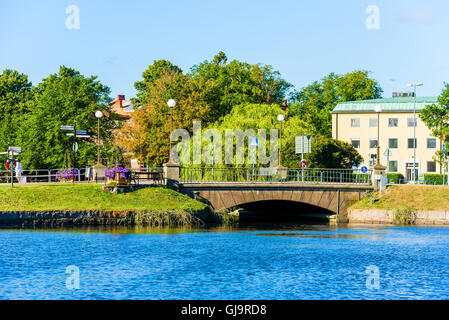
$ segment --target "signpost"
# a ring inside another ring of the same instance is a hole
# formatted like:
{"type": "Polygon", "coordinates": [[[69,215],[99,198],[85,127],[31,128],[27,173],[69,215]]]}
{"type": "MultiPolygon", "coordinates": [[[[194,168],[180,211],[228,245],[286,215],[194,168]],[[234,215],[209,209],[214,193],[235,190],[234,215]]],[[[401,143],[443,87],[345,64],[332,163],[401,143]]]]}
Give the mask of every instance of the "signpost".
{"type": "Polygon", "coordinates": [[[77,130],[76,127],[76,119],[74,119],[74,124],[73,126],[67,125],[62,125],[60,126],[60,130],[67,131],[73,131],[65,134],[68,136],[73,136],[73,140],[72,147],[73,154],[72,173],[72,181],[73,185],[75,183],[75,179],[74,174],[75,174],[75,170],[76,152],[78,152],[79,147],[76,138],[90,138],[90,135],[87,135],[87,131],[85,130],[77,130]]]}
{"type": "Polygon", "coordinates": [[[312,153],[311,152],[311,136],[296,136],[295,139],[295,150],[296,154],[301,154],[302,158],[300,162],[302,171],[302,180],[304,183],[304,167],[303,163],[307,163],[308,164],[307,160],[304,158],[304,154],[312,153]]]}
{"type": "Polygon", "coordinates": [[[255,164],[255,153],[256,149],[258,146],[258,138],[249,138],[249,147],[251,147],[253,152],[253,170],[254,172],[255,164]]]}
{"type": "Polygon", "coordinates": [[[252,161],[253,169],[253,176],[255,176],[255,155],[256,149],[258,146],[258,138],[249,138],[249,147],[252,148],[253,157],[252,161]]]}
{"type": "Polygon", "coordinates": [[[3,154],[7,155],[6,162],[7,169],[9,169],[11,177],[11,187],[14,187],[14,167],[16,166],[17,160],[14,156],[19,155],[22,151],[23,150],[19,147],[10,147],[9,144],[9,140],[8,143],[8,150],[9,151],[0,153],[3,154]]]}

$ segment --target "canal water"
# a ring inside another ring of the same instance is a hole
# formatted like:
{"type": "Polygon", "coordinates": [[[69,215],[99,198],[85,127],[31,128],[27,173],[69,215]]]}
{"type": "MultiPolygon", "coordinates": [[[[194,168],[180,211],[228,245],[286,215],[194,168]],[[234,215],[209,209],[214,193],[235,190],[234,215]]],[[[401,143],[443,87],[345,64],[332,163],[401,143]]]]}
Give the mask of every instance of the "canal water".
{"type": "Polygon", "coordinates": [[[267,224],[230,228],[195,229],[133,228],[27,229],[0,229],[0,299],[270,299],[449,299],[449,228],[439,227],[345,226],[334,226],[314,224],[292,225],[272,225],[267,224]]]}

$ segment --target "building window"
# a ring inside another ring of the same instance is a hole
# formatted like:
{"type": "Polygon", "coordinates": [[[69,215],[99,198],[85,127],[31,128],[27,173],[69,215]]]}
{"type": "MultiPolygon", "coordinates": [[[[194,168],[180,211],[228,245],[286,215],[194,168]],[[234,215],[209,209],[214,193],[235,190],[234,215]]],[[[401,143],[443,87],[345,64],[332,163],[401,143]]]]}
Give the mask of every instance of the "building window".
{"type": "Polygon", "coordinates": [[[431,173],[435,173],[436,171],[436,162],[434,161],[427,161],[427,172],[431,173]]]}
{"type": "Polygon", "coordinates": [[[435,149],[436,147],[436,138],[427,138],[427,148],[430,149],[435,149]]]}
{"type": "Polygon", "coordinates": [[[376,148],[377,148],[378,144],[378,143],[377,139],[370,139],[369,141],[369,145],[371,149],[376,148]]]}
{"type": "Polygon", "coordinates": [[[398,172],[398,162],[396,161],[389,161],[388,164],[388,171],[391,172],[398,172]]]}
{"type": "Polygon", "coordinates": [[[369,124],[370,128],[376,128],[378,125],[378,119],[376,118],[370,118],[369,120],[369,124]]]}
{"type": "Polygon", "coordinates": [[[408,148],[412,149],[416,147],[417,147],[417,139],[411,138],[409,138],[408,141],[408,148]]]}
{"type": "Polygon", "coordinates": [[[360,149],[360,139],[351,139],[352,146],[356,149],[360,149]]]}
{"type": "Polygon", "coordinates": [[[408,118],[407,121],[407,126],[410,127],[416,127],[417,125],[416,126],[417,122],[417,119],[412,118],[408,118]]]}
{"type": "Polygon", "coordinates": [[[389,118],[389,119],[388,123],[389,127],[398,127],[398,118],[389,118]]]}
{"type": "Polygon", "coordinates": [[[360,127],[360,118],[354,118],[352,119],[351,120],[351,127],[360,127]]]}
{"type": "Polygon", "coordinates": [[[390,138],[389,141],[389,148],[392,149],[397,149],[398,147],[398,139],[396,138],[390,138]]]}

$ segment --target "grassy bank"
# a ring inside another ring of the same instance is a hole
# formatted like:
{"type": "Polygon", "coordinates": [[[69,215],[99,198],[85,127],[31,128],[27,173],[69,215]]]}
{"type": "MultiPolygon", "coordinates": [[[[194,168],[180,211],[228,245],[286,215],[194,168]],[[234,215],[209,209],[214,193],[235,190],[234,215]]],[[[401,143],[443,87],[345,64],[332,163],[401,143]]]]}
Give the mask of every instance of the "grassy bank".
{"type": "Polygon", "coordinates": [[[18,186],[12,189],[8,186],[0,186],[0,211],[40,211],[47,210],[51,211],[64,210],[73,210],[126,211],[131,211],[135,210],[142,211],[160,212],[177,211],[186,211],[191,212],[205,209],[206,205],[169,189],[159,188],[146,188],[138,190],[134,192],[122,194],[114,194],[103,191],[101,185],[89,184],[65,184],[61,185],[38,185],[18,186]]]}
{"type": "Polygon", "coordinates": [[[382,194],[374,193],[374,201],[372,205],[369,197],[364,198],[350,207],[354,209],[381,209],[392,210],[406,208],[410,208],[414,210],[433,211],[444,211],[449,210],[449,188],[444,187],[422,186],[393,186],[382,192],[382,194]]]}

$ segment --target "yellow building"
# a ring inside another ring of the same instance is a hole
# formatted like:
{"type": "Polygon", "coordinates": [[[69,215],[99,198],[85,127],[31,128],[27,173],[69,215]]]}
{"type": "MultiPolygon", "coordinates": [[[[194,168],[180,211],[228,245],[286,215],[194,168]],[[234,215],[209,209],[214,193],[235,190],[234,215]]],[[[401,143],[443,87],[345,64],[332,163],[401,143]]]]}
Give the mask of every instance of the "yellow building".
{"type": "MultiPolygon", "coordinates": [[[[378,115],[380,124],[379,130],[380,150],[380,162],[387,167],[387,172],[402,173],[407,180],[413,180],[414,146],[414,97],[389,98],[339,103],[332,112],[332,138],[350,143],[357,149],[364,159],[362,166],[372,167],[376,162],[378,135],[378,115]],[[376,106],[381,107],[381,113],[376,113],[376,106]]],[[[419,112],[427,105],[437,103],[437,97],[422,97],[416,99],[416,165],[417,169],[416,176],[419,177],[426,173],[440,173],[440,165],[433,160],[436,151],[441,149],[440,140],[432,136],[431,132],[419,117],[419,112]]]]}

